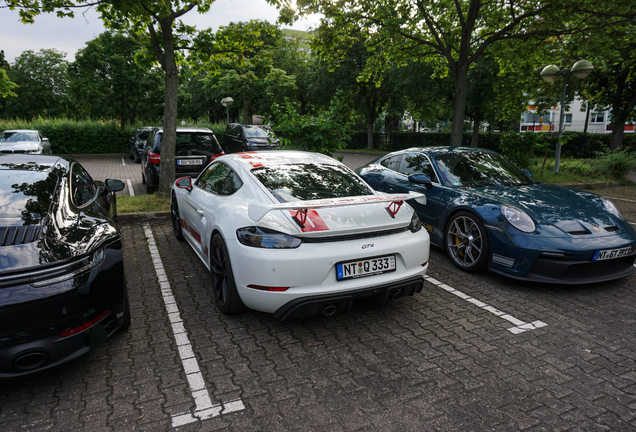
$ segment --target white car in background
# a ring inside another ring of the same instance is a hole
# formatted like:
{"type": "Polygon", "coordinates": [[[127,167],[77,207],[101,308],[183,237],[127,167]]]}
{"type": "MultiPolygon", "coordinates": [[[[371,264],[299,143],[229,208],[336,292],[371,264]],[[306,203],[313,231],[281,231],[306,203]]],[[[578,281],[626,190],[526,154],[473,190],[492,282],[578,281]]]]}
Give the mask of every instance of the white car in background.
{"type": "Polygon", "coordinates": [[[48,138],[44,138],[38,130],[6,130],[0,134],[0,153],[31,154],[43,154],[47,155],[52,154],[51,150],[51,146],[48,138]]]}
{"type": "Polygon", "coordinates": [[[334,159],[320,154],[290,151],[236,153],[217,158],[194,180],[188,176],[178,179],[173,186],[171,208],[174,233],[179,240],[186,239],[212,274],[212,293],[219,309],[225,314],[236,313],[248,308],[273,314],[276,319],[300,318],[320,314],[328,316],[338,312],[349,312],[353,299],[372,297],[376,305],[421,291],[429,257],[429,236],[413,210],[404,200],[416,198],[423,203],[426,198],[421,194],[382,194],[374,191],[350,169],[334,159]]]}

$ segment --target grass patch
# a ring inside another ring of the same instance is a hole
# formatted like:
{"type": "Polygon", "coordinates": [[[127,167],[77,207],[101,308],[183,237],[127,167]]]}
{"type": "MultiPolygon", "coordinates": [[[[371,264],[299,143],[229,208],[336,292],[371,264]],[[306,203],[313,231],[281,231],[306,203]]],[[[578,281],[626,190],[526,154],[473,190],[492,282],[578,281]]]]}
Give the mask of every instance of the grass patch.
{"type": "Polygon", "coordinates": [[[631,182],[625,177],[617,177],[616,174],[600,168],[597,161],[593,159],[577,159],[569,158],[560,160],[559,170],[558,174],[554,172],[554,159],[548,160],[545,166],[543,174],[541,174],[541,165],[543,162],[543,158],[537,158],[529,169],[532,174],[535,181],[558,184],[588,184],[600,182],[617,182],[623,184],[630,184],[631,182]]]}
{"type": "Polygon", "coordinates": [[[152,194],[148,195],[141,195],[132,197],[124,195],[117,196],[117,213],[120,214],[143,213],[168,212],[170,211],[170,198],[165,196],[160,196],[156,194],[152,194]]]}

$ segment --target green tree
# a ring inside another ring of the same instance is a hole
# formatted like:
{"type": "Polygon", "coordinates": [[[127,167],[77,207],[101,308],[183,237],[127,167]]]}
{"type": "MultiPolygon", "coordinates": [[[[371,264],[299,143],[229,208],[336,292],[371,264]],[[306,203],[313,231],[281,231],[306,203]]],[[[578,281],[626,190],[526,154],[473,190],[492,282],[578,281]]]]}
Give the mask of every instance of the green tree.
{"type": "MultiPolygon", "coordinates": [[[[325,15],[323,23],[334,35],[334,43],[327,52],[336,57],[346,55],[343,51],[337,49],[337,40],[347,40],[355,29],[362,28],[371,36],[366,45],[375,53],[366,63],[366,70],[369,76],[371,71],[381,69],[391,64],[404,64],[406,60],[414,59],[427,60],[441,72],[444,68],[454,79],[454,106],[451,145],[460,145],[464,122],[467,96],[467,80],[470,66],[491,47],[502,41],[522,41],[532,38],[594,30],[632,19],[634,11],[625,5],[607,1],[582,0],[576,3],[565,0],[495,0],[487,2],[480,0],[441,0],[437,1],[411,0],[343,0],[335,3],[329,0],[300,0],[298,12],[319,12],[325,15]],[[588,24],[588,17],[602,15],[604,19],[588,24]],[[623,14],[615,19],[612,13],[623,14]]],[[[294,12],[287,8],[282,15],[291,16],[294,12]]]]}
{"type": "Polygon", "coordinates": [[[161,107],[163,85],[158,69],[135,62],[135,54],[143,49],[143,45],[137,36],[114,33],[107,31],[87,43],[85,48],[78,51],[75,61],[69,66],[70,84],[70,93],[73,97],[75,106],[79,107],[78,111],[83,112],[93,118],[108,117],[118,117],[122,131],[141,114],[146,120],[159,117],[158,107],[161,107]]]}
{"type": "MultiPolygon", "coordinates": [[[[5,60],[4,51],[0,49],[0,98],[5,98],[11,96],[13,97],[18,96],[11,90],[18,86],[10,80],[6,72],[11,67],[9,63],[5,60]]],[[[0,105],[0,113],[2,109],[2,105],[0,105]]]]}
{"type": "Polygon", "coordinates": [[[230,36],[225,39],[216,39],[212,30],[198,31],[194,27],[186,25],[179,20],[182,16],[195,9],[200,13],[208,12],[214,0],[170,0],[155,2],[142,0],[131,2],[116,0],[77,1],[73,0],[3,0],[4,7],[18,8],[23,22],[32,23],[38,14],[48,12],[56,12],[58,16],[73,16],[76,9],[96,6],[106,26],[121,31],[129,31],[147,35],[151,51],[164,72],[165,91],[163,123],[164,127],[162,159],[158,193],[168,195],[175,176],[174,158],[176,139],[178,97],[179,63],[184,60],[183,51],[188,51],[193,61],[206,62],[216,56],[234,54],[247,51],[259,40],[250,38],[246,39],[230,36]]]}
{"type": "Polygon", "coordinates": [[[43,49],[36,53],[29,50],[24,52],[17,57],[9,72],[9,78],[18,86],[14,89],[17,97],[6,100],[2,114],[5,118],[32,118],[38,116],[61,116],[67,113],[68,63],[65,59],[66,54],[54,49],[43,49]]]}

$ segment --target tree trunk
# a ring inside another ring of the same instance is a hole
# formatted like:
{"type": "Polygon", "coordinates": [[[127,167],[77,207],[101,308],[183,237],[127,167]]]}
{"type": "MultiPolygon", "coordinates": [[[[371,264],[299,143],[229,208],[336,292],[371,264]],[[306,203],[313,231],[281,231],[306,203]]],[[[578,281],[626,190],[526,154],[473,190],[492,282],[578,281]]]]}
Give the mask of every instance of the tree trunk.
{"type": "Polygon", "coordinates": [[[373,116],[370,108],[367,108],[366,123],[367,121],[367,148],[371,150],[374,149],[374,137],[373,132],[374,116],[373,116]]]}
{"type": "Polygon", "coordinates": [[[479,134],[480,124],[480,112],[478,111],[475,116],[473,124],[472,138],[471,141],[471,147],[478,147],[479,134]]]}
{"type": "Polygon", "coordinates": [[[612,151],[618,150],[622,146],[625,127],[625,122],[615,122],[613,125],[611,138],[610,149],[612,151]]]}
{"type": "Polygon", "coordinates": [[[467,88],[467,78],[469,66],[468,61],[463,62],[458,64],[454,71],[455,90],[454,101],[454,109],[452,123],[450,146],[461,146],[464,127],[464,119],[466,106],[467,88]]]}
{"type": "Polygon", "coordinates": [[[173,34],[172,29],[172,18],[166,19],[160,21],[163,39],[163,49],[164,61],[161,63],[165,73],[165,96],[160,171],[158,194],[166,196],[169,196],[173,184],[175,180],[175,163],[177,116],[178,102],[178,72],[175,55],[173,34]]]}
{"type": "Polygon", "coordinates": [[[242,89],[242,93],[244,112],[244,124],[250,124],[251,122],[249,118],[249,111],[246,94],[245,89],[242,89]]]}

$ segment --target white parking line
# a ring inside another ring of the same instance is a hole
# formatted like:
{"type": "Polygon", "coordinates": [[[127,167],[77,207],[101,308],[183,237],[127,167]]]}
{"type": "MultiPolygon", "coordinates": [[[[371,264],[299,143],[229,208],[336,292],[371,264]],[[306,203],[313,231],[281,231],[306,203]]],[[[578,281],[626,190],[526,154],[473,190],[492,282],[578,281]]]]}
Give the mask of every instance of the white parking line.
{"type": "Polygon", "coordinates": [[[632,202],[636,203],[636,200],[632,200],[623,198],[611,197],[605,197],[613,200],[619,200],[623,201],[632,202]]]}
{"type": "Polygon", "coordinates": [[[163,266],[162,261],[151,230],[149,224],[144,224],[144,229],[153,263],[160,286],[162,295],[170,322],[179,354],[195,405],[195,412],[188,412],[172,415],[172,426],[176,427],[225,414],[245,409],[243,402],[239,399],[220,404],[213,404],[203,376],[201,372],[182,320],[163,266]]]}
{"type": "Polygon", "coordinates": [[[126,179],[127,184],[128,188],[129,194],[131,197],[134,197],[135,195],[132,185],[132,183],[130,179],[126,179]]]}
{"type": "Polygon", "coordinates": [[[492,313],[497,316],[510,322],[515,325],[515,326],[508,329],[511,333],[516,334],[535,329],[547,326],[547,324],[541,321],[534,321],[530,323],[527,323],[480,301],[429,276],[425,276],[425,280],[477,306],[492,313]]]}
{"type": "Polygon", "coordinates": [[[125,166],[126,166],[125,158],[123,156],[122,158],[122,165],[125,166]]]}

